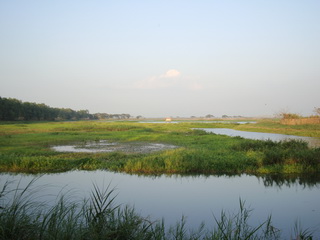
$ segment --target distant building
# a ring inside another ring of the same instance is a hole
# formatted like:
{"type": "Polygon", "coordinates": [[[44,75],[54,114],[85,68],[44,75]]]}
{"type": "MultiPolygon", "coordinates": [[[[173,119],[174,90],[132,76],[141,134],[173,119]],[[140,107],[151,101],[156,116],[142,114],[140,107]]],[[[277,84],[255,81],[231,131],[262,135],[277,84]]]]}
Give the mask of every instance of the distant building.
{"type": "Polygon", "coordinates": [[[171,122],[173,120],[171,118],[167,118],[166,117],[165,122],[171,122]]]}

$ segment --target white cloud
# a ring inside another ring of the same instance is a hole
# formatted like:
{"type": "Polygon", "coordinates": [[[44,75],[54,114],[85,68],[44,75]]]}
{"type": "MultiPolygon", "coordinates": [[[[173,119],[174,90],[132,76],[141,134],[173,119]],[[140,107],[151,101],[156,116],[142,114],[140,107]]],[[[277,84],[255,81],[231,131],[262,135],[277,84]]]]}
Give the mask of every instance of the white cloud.
{"type": "Polygon", "coordinates": [[[165,74],[160,76],[160,78],[175,78],[180,76],[181,74],[180,72],[174,69],[170,70],[168,70],[165,74]]]}
{"type": "Polygon", "coordinates": [[[178,81],[181,74],[180,72],[174,69],[170,70],[169,70],[164,74],[162,74],[157,76],[153,76],[147,79],[139,81],[134,84],[134,87],[140,89],[151,89],[166,88],[171,87],[177,84],[178,81]]]}
{"type": "Polygon", "coordinates": [[[150,77],[144,80],[141,80],[134,83],[133,87],[137,89],[164,89],[169,88],[186,89],[192,91],[198,91],[204,89],[203,85],[199,83],[192,78],[186,76],[182,76],[181,72],[178,71],[178,70],[173,69],[169,70],[165,73],[160,75],[150,77]]]}

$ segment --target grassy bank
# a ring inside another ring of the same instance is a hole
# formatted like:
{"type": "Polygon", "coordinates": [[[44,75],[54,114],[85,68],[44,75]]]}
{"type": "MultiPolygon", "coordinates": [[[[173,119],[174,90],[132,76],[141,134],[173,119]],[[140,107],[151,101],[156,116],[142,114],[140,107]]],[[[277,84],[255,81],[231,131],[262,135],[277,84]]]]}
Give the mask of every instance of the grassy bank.
{"type": "Polygon", "coordinates": [[[230,174],[247,173],[251,174],[270,173],[320,173],[320,148],[309,149],[306,143],[297,141],[278,143],[267,141],[259,141],[209,134],[199,130],[192,130],[192,128],[210,128],[221,127],[241,130],[272,132],[320,137],[319,125],[297,126],[284,126],[276,122],[268,121],[242,125],[237,124],[189,122],[190,123],[167,124],[124,122],[112,122],[85,121],[81,122],[16,123],[9,123],[0,125],[0,171],[11,172],[56,172],[77,169],[84,170],[107,169],[115,171],[124,171],[130,173],[141,173],[145,174],[180,173],[184,174],[197,173],[211,174],[226,173],[230,174]],[[133,143],[164,143],[174,145],[178,148],[150,153],[138,153],[110,152],[88,153],[81,152],[75,153],[59,152],[53,151],[51,147],[55,145],[67,145],[71,143],[84,144],[90,141],[106,140],[110,142],[133,143]]]}
{"type": "MultiPolygon", "coordinates": [[[[178,240],[190,239],[194,240],[199,239],[209,240],[222,239],[283,239],[281,236],[281,230],[272,225],[271,217],[267,217],[265,221],[254,226],[248,224],[252,210],[246,208],[244,202],[240,200],[239,212],[234,214],[228,214],[222,210],[220,217],[213,216],[212,226],[206,226],[203,224],[197,229],[188,229],[186,226],[186,221],[184,217],[173,226],[169,227],[165,227],[164,221],[154,220],[140,216],[131,206],[121,206],[116,204],[116,195],[110,185],[103,190],[94,184],[90,198],[82,201],[76,201],[66,195],[61,196],[56,202],[50,205],[44,202],[39,202],[39,192],[41,192],[41,188],[33,188],[33,181],[26,187],[20,190],[19,186],[13,190],[9,183],[4,183],[4,187],[0,191],[0,239],[21,239],[25,240],[44,239],[66,239],[70,240],[75,239],[91,240],[102,239],[141,239],[163,240],[167,239],[178,240]]],[[[291,235],[296,239],[312,239],[312,232],[302,229],[297,223],[291,235]]]]}

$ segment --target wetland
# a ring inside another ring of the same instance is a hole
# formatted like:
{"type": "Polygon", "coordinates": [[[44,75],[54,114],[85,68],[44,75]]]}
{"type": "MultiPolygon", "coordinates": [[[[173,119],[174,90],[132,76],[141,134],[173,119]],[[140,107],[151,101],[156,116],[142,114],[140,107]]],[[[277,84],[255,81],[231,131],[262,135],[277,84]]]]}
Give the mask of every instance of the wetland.
{"type": "Polygon", "coordinates": [[[199,129],[229,129],[253,132],[264,132],[315,138],[319,139],[320,135],[319,126],[284,126],[275,121],[258,121],[254,124],[245,124],[214,122],[184,122],[160,124],[156,123],[84,121],[80,122],[9,123],[0,125],[0,179],[2,188],[7,180],[21,183],[22,188],[39,175],[42,176],[34,183],[38,186],[50,186],[41,191],[44,202],[55,202],[49,196],[54,199],[63,192],[74,194],[71,199],[80,199],[87,196],[93,188],[92,183],[110,185],[117,189],[117,204],[134,206],[135,211],[145,217],[149,216],[151,220],[164,219],[167,230],[185,217],[187,223],[179,222],[187,229],[197,229],[202,222],[210,229],[214,228],[223,210],[231,215],[239,210],[239,200],[243,200],[248,207],[253,209],[252,216],[247,224],[263,223],[271,214],[272,218],[272,226],[279,230],[286,240],[295,234],[294,225],[300,221],[303,227],[313,231],[314,236],[320,236],[320,211],[318,203],[320,199],[320,149],[316,146],[311,147],[302,139],[279,141],[247,139],[240,137],[234,137],[207,132],[199,129]]]}

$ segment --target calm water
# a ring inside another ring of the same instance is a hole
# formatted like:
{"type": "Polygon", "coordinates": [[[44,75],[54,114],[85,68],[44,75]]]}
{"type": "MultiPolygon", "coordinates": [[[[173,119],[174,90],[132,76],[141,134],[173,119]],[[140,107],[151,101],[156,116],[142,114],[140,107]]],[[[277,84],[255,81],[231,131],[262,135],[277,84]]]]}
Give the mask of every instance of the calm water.
{"type": "MultiPolygon", "coordinates": [[[[182,215],[187,216],[187,225],[196,228],[203,220],[209,228],[214,222],[213,213],[218,219],[222,210],[235,214],[239,208],[239,199],[246,200],[246,206],[253,209],[251,222],[255,225],[266,220],[268,215],[272,214],[273,225],[283,230],[283,236],[289,236],[296,220],[300,220],[304,227],[317,228],[317,233],[320,237],[320,177],[304,179],[300,178],[268,177],[260,177],[244,175],[238,176],[168,176],[150,177],[124,174],[105,171],[74,171],[65,173],[42,175],[34,185],[47,186],[40,191],[47,201],[53,200],[61,192],[71,191],[73,199],[81,199],[89,195],[93,184],[97,182],[98,186],[107,185],[111,182],[111,186],[116,188],[117,197],[115,202],[135,206],[136,211],[144,216],[149,216],[154,220],[164,218],[167,225],[175,224],[180,219],[182,215]]],[[[35,177],[31,175],[19,175],[0,174],[0,188],[6,180],[21,180],[21,185],[25,184],[35,177]]]]}
{"type": "Polygon", "coordinates": [[[280,141],[294,139],[298,140],[302,140],[308,142],[309,146],[314,147],[320,147],[320,138],[305,137],[290,135],[281,134],[269,133],[253,132],[241,131],[232,129],[224,128],[196,128],[202,130],[203,130],[207,132],[224,135],[231,136],[238,136],[249,139],[262,140],[267,140],[269,139],[273,141],[280,141]]]}
{"type": "Polygon", "coordinates": [[[177,146],[167,144],[159,143],[134,142],[122,143],[114,142],[110,142],[106,140],[101,140],[99,141],[93,141],[76,143],[72,145],[66,145],[52,146],[52,149],[59,152],[87,152],[91,153],[104,152],[114,152],[139,153],[149,153],[162,150],[171,149],[177,148],[177,146]]]}

